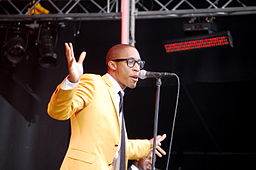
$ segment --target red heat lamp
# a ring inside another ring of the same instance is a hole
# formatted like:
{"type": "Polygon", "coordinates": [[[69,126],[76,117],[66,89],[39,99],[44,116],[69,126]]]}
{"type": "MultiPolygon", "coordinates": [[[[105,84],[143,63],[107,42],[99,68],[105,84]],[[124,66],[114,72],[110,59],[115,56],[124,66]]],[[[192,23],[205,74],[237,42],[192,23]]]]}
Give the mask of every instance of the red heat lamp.
{"type": "Polygon", "coordinates": [[[197,49],[206,48],[212,47],[229,45],[233,48],[233,44],[231,35],[229,31],[225,31],[227,32],[222,32],[220,33],[207,35],[201,36],[196,36],[185,39],[181,39],[177,41],[169,41],[164,43],[164,45],[166,53],[177,52],[181,51],[197,49]]]}

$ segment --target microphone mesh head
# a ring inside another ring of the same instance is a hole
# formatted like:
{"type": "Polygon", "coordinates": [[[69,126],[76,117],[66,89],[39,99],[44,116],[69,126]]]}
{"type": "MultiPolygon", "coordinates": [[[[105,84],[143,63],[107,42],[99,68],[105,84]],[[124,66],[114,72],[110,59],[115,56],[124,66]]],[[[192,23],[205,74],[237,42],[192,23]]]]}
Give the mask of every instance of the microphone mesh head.
{"type": "Polygon", "coordinates": [[[140,70],[139,74],[139,78],[142,79],[148,78],[146,76],[146,72],[148,71],[144,70],[140,70]]]}

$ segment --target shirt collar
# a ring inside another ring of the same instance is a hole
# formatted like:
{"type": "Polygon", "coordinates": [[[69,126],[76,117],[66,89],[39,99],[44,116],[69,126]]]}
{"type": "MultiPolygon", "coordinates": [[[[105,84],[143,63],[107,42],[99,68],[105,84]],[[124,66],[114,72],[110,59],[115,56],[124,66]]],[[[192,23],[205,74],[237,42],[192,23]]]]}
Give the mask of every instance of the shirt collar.
{"type": "Polygon", "coordinates": [[[132,164],[130,168],[133,170],[139,170],[139,168],[133,164],[132,164]]]}

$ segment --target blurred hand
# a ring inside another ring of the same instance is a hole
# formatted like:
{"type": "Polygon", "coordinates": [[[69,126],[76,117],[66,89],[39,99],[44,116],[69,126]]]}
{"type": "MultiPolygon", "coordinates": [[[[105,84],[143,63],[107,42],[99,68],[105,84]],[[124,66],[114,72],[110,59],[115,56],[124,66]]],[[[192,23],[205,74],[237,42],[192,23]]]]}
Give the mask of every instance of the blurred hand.
{"type": "MultiPolygon", "coordinates": [[[[161,147],[161,142],[166,138],[166,134],[162,134],[164,135],[158,135],[156,138],[156,151],[155,152],[157,156],[162,157],[162,155],[166,155],[166,153],[161,147]]],[[[150,142],[153,150],[153,148],[154,138],[150,139],[150,142]]]]}
{"type": "Polygon", "coordinates": [[[65,43],[66,53],[66,57],[68,65],[68,70],[69,74],[68,79],[70,82],[74,83],[78,82],[80,78],[83,74],[83,62],[85,58],[86,54],[86,52],[82,52],[79,57],[78,62],[76,60],[74,54],[72,43],[65,43]]]}

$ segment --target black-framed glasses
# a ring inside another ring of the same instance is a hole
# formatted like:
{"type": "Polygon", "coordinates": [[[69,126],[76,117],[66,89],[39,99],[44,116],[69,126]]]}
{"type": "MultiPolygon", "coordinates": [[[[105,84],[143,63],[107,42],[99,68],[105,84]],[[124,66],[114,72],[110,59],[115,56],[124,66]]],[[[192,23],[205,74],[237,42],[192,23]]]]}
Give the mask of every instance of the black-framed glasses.
{"type": "Polygon", "coordinates": [[[122,61],[126,61],[127,62],[127,66],[131,68],[135,66],[135,64],[136,62],[139,66],[141,70],[144,66],[145,65],[145,61],[141,60],[136,60],[133,58],[127,58],[125,59],[115,59],[111,61],[115,61],[117,62],[122,61]]]}

